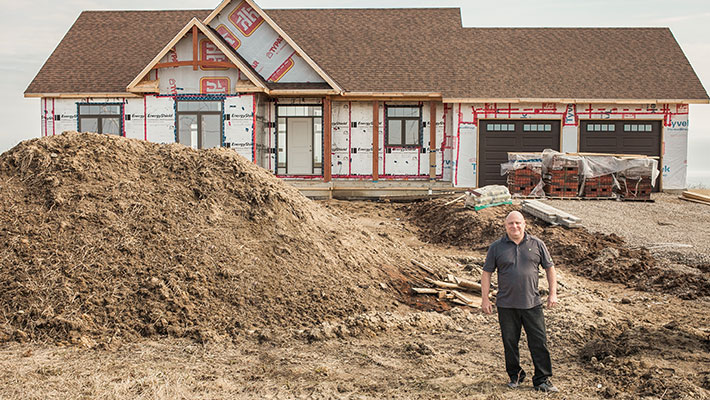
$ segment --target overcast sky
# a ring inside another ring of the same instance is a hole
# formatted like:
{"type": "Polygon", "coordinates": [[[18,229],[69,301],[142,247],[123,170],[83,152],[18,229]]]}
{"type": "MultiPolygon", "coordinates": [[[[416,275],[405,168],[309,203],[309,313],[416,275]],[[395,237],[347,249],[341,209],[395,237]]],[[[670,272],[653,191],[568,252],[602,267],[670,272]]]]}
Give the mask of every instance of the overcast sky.
{"type": "MultiPolygon", "coordinates": [[[[468,27],[669,27],[682,48],[706,89],[710,89],[710,0],[685,0],[678,2],[663,0],[505,0],[493,1],[463,0],[383,0],[331,1],[311,0],[291,1],[275,0],[256,1],[262,8],[397,7],[461,7],[463,24],[468,27]]],[[[25,99],[22,94],[82,10],[149,9],[214,9],[220,1],[176,0],[124,0],[120,2],[104,0],[47,0],[31,1],[0,0],[4,23],[0,25],[0,92],[4,95],[0,99],[0,152],[4,152],[22,140],[40,136],[40,100],[36,98],[25,99]]],[[[710,187],[710,157],[706,156],[710,148],[710,105],[691,105],[688,161],[689,167],[688,185],[702,185],[710,187]]]]}

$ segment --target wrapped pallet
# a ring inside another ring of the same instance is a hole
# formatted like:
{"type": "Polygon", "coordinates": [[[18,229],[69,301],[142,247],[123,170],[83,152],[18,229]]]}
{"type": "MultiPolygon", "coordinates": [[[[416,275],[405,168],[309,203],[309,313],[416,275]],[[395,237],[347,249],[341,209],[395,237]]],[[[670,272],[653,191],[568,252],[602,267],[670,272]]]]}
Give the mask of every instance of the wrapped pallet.
{"type": "Polygon", "coordinates": [[[506,186],[498,185],[488,185],[465,193],[466,195],[465,207],[475,209],[477,211],[484,208],[506,204],[512,204],[511,196],[506,186]]]}

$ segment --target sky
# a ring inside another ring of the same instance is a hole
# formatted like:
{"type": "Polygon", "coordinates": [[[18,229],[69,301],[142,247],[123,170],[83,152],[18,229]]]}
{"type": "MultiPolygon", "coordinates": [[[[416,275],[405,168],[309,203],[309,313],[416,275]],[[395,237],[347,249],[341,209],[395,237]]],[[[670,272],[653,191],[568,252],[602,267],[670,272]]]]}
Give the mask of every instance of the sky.
{"type": "MultiPolygon", "coordinates": [[[[683,0],[675,3],[664,0],[507,0],[490,1],[468,0],[358,0],[354,1],[290,0],[256,0],[261,8],[386,8],[409,7],[456,7],[461,9],[463,25],[467,27],[669,27],[706,89],[710,91],[710,0],[683,0]]],[[[32,1],[0,0],[0,8],[4,17],[0,29],[0,92],[4,94],[0,99],[0,154],[23,140],[40,137],[40,100],[36,98],[24,98],[23,93],[40,68],[83,10],[172,9],[214,9],[221,1],[175,0],[124,0],[120,2],[105,0],[40,0],[32,1]]],[[[688,165],[688,187],[710,187],[710,104],[690,105],[688,165]]]]}

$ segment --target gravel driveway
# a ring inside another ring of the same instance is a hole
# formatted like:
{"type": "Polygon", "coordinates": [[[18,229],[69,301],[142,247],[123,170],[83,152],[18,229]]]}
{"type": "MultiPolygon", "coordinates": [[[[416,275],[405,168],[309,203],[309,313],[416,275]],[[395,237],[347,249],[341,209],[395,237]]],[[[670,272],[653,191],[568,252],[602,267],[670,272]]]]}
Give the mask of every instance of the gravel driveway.
{"type": "Polygon", "coordinates": [[[603,200],[547,200],[543,202],[581,218],[584,226],[593,231],[616,234],[626,239],[630,246],[645,246],[660,259],[689,265],[710,264],[710,205],[701,204],[680,200],[677,195],[662,193],[654,193],[651,198],[656,202],[643,202],[603,200]]]}

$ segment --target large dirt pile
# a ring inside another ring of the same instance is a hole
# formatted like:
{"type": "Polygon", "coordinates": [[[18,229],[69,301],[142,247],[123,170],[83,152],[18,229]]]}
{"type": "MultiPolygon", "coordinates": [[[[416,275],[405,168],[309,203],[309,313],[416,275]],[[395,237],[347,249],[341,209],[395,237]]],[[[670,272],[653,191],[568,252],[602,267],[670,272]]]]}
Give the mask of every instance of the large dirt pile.
{"type": "Polygon", "coordinates": [[[26,141],[0,156],[0,318],[0,340],[104,341],[116,336],[128,340],[143,336],[166,335],[204,340],[217,337],[235,337],[247,330],[306,327],[360,313],[391,308],[397,292],[378,282],[388,282],[393,265],[412,256],[390,244],[377,243],[369,232],[349,225],[267,172],[229,150],[198,151],[179,145],[160,145],[103,135],[67,133],[60,136],[26,141]]]}
{"type": "MultiPolygon", "coordinates": [[[[545,241],[553,257],[555,263],[592,279],[620,283],[642,290],[669,293],[687,299],[710,295],[710,274],[705,273],[701,275],[681,269],[673,269],[661,268],[647,249],[636,249],[628,247],[622,238],[614,234],[608,235],[590,232],[583,228],[570,229],[559,226],[553,226],[526,214],[527,231],[545,241]]],[[[502,236],[505,232],[503,221],[508,212],[521,209],[515,205],[492,207],[477,211],[465,208],[460,204],[445,205],[446,200],[440,199],[411,205],[408,210],[412,219],[421,229],[420,239],[431,242],[484,250],[495,240],[502,236]]]]}

